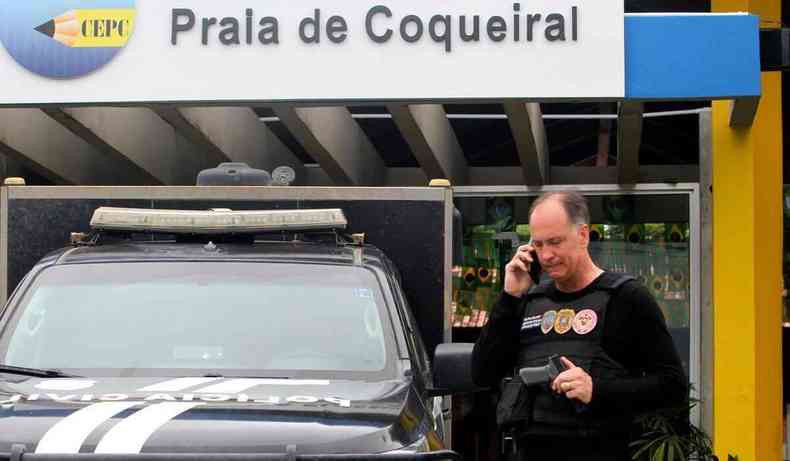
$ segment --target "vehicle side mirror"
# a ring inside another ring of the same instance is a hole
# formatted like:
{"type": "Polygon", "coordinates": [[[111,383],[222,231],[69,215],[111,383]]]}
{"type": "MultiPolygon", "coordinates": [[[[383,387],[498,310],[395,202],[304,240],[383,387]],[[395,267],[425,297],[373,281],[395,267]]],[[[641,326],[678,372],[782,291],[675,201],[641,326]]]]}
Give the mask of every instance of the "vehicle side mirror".
{"type": "Polygon", "coordinates": [[[435,351],[433,366],[434,387],[428,390],[433,395],[446,395],[475,392],[486,390],[474,384],[471,371],[472,352],[474,347],[474,343],[448,343],[438,345],[435,351]]]}

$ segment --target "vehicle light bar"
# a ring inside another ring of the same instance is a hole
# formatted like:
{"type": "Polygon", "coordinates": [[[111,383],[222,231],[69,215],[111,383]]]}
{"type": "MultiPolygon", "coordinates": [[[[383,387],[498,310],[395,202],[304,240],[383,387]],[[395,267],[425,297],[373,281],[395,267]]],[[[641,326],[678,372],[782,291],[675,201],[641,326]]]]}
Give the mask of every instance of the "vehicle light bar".
{"type": "Polygon", "coordinates": [[[348,224],[342,209],[284,210],[267,210],[233,211],[225,209],[204,211],[182,210],[165,210],[100,207],[94,213],[90,224],[93,229],[102,230],[205,234],[246,233],[256,233],[276,231],[297,230],[345,229],[348,224]]]}

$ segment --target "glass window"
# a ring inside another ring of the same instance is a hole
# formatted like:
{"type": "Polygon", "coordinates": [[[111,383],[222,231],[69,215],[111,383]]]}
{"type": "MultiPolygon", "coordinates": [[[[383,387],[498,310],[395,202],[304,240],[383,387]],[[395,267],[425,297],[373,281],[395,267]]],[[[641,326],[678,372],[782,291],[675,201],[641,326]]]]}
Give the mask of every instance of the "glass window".
{"type": "MultiPolygon", "coordinates": [[[[690,290],[689,199],[688,194],[638,194],[622,195],[586,194],[591,216],[591,234],[590,253],[596,264],[607,270],[632,274],[649,288],[661,308],[688,374],[690,361],[692,296],[690,290]]],[[[453,283],[453,327],[482,327],[488,319],[488,313],[504,285],[504,267],[511,257],[514,249],[530,240],[529,209],[536,196],[500,196],[494,197],[457,197],[454,202],[462,214],[464,227],[464,265],[455,268],[453,283]]]]}
{"type": "Polygon", "coordinates": [[[9,365],[41,368],[114,370],[116,375],[147,374],[144,370],[197,370],[227,374],[290,376],[295,371],[340,371],[380,373],[390,369],[391,329],[387,328],[384,301],[375,275],[367,269],[356,267],[276,263],[208,262],[155,262],[69,265],[51,267],[39,275],[25,294],[2,338],[2,362],[9,365]]]}

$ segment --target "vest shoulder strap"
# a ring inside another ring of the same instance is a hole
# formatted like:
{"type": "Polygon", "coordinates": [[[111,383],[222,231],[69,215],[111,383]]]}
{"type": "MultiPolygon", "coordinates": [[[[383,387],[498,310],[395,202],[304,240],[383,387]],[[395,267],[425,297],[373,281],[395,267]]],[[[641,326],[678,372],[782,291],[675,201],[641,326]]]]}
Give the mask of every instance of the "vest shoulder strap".
{"type": "Polygon", "coordinates": [[[628,274],[618,273],[608,271],[603,274],[599,280],[598,286],[602,289],[608,291],[615,291],[625,283],[635,279],[636,278],[628,274]]]}
{"type": "MultiPolygon", "coordinates": [[[[598,289],[606,291],[615,291],[624,284],[636,278],[628,274],[610,272],[606,271],[599,280],[598,289]]],[[[547,295],[554,285],[553,279],[547,278],[542,279],[540,283],[531,287],[527,293],[527,298],[533,298],[547,295]]]]}

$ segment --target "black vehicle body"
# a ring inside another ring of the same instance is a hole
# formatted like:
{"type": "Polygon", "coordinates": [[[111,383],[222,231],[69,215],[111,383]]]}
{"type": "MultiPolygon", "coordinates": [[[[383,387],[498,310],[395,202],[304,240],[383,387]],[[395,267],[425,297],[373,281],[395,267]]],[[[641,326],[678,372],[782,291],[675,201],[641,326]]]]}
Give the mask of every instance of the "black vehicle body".
{"type": "Polygon", "coordinates": [[[126,376],[109,376],[78,369],[65,370],[80,377],[38,377],[0,372],[0,453],[16,452],[62,454],[234,454],[287,453],[306,455],[409,453],[443,450],[444,430],[441,398],[431,391],[433,383],[428,356],[402,290],[397,269],[377,247],[314,242],[220,243],[207,252],[205,243],[143,242],[129,241],[61,249],[47,255],[29,271],[8,301],[0,319],[0,348],[4,348],[20,302],[45,271],[61,266],[98,265],[109,268],[123,264],[183,262],[277,264],[284,262],[323,266],[328,270],[338,267],[361,267],[375,275],[384,297],[394,344],[390,350],[393,373],[384,379],[334,376],[326,380],[317,375],[223,377],[219,375],[180,375],[178,370],[163,370],[160,375],[130,373],[126,376]],[[227,392],[200,392],[225,382],[227,392]]]}

